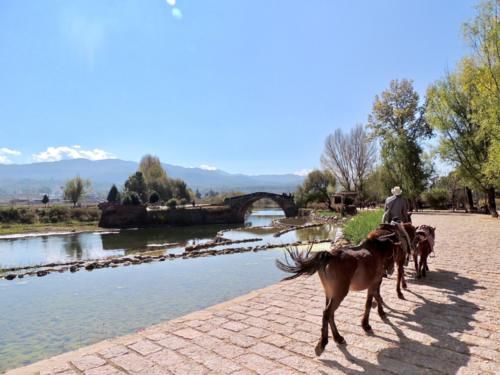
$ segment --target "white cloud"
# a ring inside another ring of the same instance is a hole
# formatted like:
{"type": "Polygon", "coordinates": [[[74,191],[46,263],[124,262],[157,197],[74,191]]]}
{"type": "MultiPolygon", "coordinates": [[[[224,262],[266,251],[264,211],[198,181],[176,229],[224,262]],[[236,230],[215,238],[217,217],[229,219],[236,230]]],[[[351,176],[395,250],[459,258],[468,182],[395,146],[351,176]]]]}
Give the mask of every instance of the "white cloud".
{"type": "Polygon", "coordinates": [[[21,152],[17,150],[12,149],[5,147],[1,147],[0,150],[0,164],[8,164],[12,163],[12,162],[9,157],[12,156],[17,156],[21,155],[21,152]]]}
{"type": "Polygon", "coordinates": [[[304,169],[297,171],[293,173],[294,175],[301,176],[306,176],[313,170],[311,169],[304,169]]]}
{"type": "Polygon", "coordinates": [[[65,159],[73,159],[82,158],[91,160],[95,160],[112,159],[116,157],[114,155],[106,151],[97,148],[89,150],[85,150],[78,145],[72,146],[47,147],[47,150],[32,155],[33,160],[37,162],[59,161],[65,159]]]}
{"type": "Polygon", "coordinates": [[[173,7],[176,5],[176,0],[166,0],[167,4],[173,7]]]}
{"type": "Polygon", "coordinates": [[[204,164],[203,164],[199,166],[199,168],[204,170],[213,171],[217,170],[217,168],[216,167],[204,164]]]}
{"type": "Polygon", "coordinates": [[[17,150],[11,149],[6,147],[2,147],[1,149],[0,147],[0,154],[9,155],[17,156],[21,155],[21,152],[17,150]]]}
{"type": "Polygon", "coordinates": [[[171,13],[172,11],[172,16],[178,19],[182,19],[183,17],[182,11],[179,8],[175,7],[173,7],[171,13]]]}

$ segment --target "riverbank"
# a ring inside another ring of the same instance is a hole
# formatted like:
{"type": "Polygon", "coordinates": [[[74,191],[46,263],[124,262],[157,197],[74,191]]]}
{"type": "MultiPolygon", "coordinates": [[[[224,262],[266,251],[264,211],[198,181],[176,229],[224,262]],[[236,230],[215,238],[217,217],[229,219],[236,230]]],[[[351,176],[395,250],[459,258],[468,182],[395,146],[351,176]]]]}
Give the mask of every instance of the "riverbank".
{"type": "Polygon", "coordinates": [[[409,291],[405,293],[406,300],[398,300],[395,290],[395,278],[383,279],[382,294],[387,305],[388,320],[382,321],[373,310],[370,323],[375,334],[366,334],[358,324],[364,309],[365,292],[350,292],[335,314],[337,326],[347,341],[347,346],[338,346],[331,341],[320,359],[315,356],[314,347],[320,335],[321,314],[324,307],[324,295],[317,276],[278,283],[215,306],[143,329],[134,334],[109,340],[8,372],[9,375],[44,373],[161,374],[166,373],[283,373],[291,374],[332,373],[441,373],[445,370],[449,373],[495,373],[500,366],[500,348],[498,314],[498,300],[500,258],[493,255],[500,240],[499,222],[476,215],[420,215],[415,217],[415,224],[427,224],[437,227],[436,257],[430,259],[430,271],[426,279],[416,280],[410,266],[409,271],[409,291]]]}
{"type": "Polygon", "coordinates": [[[76,233],[94,231],[102,231],[103,229],[99,227],[97,220],[92,222],[67,222],[51,224],[43,223],[26,224],[16,223],[10,223],[0,224],[0,236],[13,235],[24,235],[41,234],[66,233],[71,232],[76,233]]]}

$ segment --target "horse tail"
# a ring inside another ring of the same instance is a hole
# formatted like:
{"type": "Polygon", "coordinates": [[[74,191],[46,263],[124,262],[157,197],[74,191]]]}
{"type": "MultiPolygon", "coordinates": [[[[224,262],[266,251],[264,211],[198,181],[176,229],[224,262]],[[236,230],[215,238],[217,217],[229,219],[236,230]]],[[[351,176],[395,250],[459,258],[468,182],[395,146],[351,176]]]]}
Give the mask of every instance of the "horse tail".
{"type": "Polygon", "coordinates": [[[315,252],[311,255],[311,247],[305,252],[300,252],[296,247],[295,249],[287,248],[285,255],[285,263],[277,259],[276,262],[276,266],[281,270],[288,273],[294,274],[282,280],[290,280],[298,277],[302,275],[306,275],[311,276],[319,270],[325,267],[333,256],[330,252],[326,251],[315,252]],[[287,259],[290,258],[291,262],[287,259]]]}

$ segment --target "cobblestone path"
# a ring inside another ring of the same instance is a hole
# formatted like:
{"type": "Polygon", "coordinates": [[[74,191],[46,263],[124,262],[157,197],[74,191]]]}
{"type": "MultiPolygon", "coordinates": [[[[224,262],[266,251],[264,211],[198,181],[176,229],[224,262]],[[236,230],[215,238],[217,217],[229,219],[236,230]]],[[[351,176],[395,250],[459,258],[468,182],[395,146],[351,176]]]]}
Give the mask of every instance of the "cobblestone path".
{"type": "Polygon", "coordinates": [[[331,339],[322,357],[315,358],[314,347],[320,335],[320,326],[324,297],[317,275],[277,284],[217,306],[151,327],[139,333],[106,341],[9,372],[13,374],[35,373],[48,374],[184,374],[295,374],[381,373],[414,374],[427,373],[470,374],[500,373],[500,221],[477,215],[426,214],[413,216],[416,224],[424,223],[436,226],[436,257],[430,259],[430,272],[424,281],[414,280],[411,262],[408,268],[409,290],[403,292],[407,300],[399,300],[396,295],[394,277],[383,282],[382,294],[387,304],[388,322],[382,322],[374,309],[371,315],[372,334],[365,334],[360,325],[365,299],[365,292],[350,293],[336,313],[337,325],[348,345],[338,347],[331,339]]]}

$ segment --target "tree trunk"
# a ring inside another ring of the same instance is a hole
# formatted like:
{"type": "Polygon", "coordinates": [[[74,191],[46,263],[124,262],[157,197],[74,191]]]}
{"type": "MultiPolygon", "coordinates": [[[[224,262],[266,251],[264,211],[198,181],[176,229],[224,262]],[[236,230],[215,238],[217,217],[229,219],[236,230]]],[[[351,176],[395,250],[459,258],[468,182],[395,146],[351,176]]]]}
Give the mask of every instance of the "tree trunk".
{"type": "Polygon", "coordinates": [[[471,211],[473,211],[475,207],[474,206],[473,198],[472,196],[472,192],[469,187],[465,187],[465,191],[468,204],[470,212],[471,211]]]}
{"type": "Polygon", "coordinates": [[[492,216],[493,217],[497,218],[499,216],[498,215],[495,198],[495,188],[493,187],[491,187],[487,190],[487,194],[488,208],[492,216]]]}

